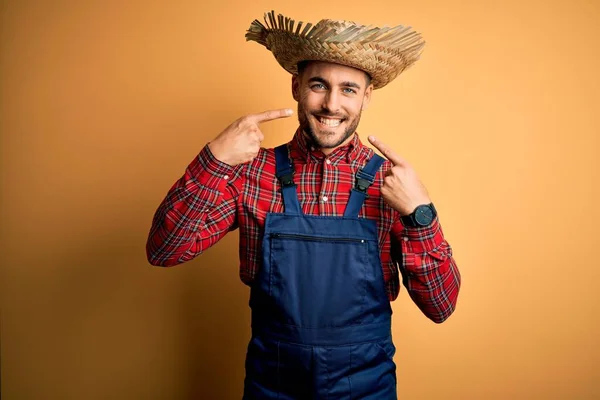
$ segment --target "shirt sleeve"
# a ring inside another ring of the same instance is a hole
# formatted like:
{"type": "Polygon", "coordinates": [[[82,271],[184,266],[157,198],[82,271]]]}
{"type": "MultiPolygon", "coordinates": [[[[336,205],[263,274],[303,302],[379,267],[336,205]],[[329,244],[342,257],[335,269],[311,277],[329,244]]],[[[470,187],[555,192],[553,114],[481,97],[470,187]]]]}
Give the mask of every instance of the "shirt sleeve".
{"type": "Polygon", "coordinates": [[[461,277],[453,256],[451,247],[444,237],[440,223],[437,216],[429,227],[404,227],[398,217],[392,228],[392,255],[400,267],[404,285],[407,289],[411,298],[424,314],[434,322],[439,323],[443,322],[454,312],[456,305],[461,282],[461,277]]]}
{"type": "Polygon", "coordinates": [[[229,232],[237,228],[237,202],[243,186],[242,166],[233,167],[216,159],[206,145],[199,154],[187,167],[184,174],[171,188],[155,212],[146,245],[147,258],[150,264],[158,266],[172,266],[191,260],[216,243],[229,232]]]}

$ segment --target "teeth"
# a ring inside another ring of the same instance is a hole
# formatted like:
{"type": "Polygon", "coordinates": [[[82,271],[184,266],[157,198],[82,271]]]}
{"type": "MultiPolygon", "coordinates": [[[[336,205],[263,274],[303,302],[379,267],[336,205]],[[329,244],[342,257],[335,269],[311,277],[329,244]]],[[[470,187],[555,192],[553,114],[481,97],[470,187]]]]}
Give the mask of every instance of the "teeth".
{"type": "Polygon", "coordinates": [[[336,127],[340,125],[341,121],[342,120],[336,119],[332,119],[320,117],[319,120],[321,123],[329,127],[336,127]]]}

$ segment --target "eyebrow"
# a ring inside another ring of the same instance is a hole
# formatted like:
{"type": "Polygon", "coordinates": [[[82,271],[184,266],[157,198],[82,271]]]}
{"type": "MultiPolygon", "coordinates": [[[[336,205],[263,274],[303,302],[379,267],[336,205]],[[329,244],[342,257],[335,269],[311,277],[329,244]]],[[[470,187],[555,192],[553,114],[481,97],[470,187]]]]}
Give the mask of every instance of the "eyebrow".
{"type": "MultiPolygon", "coordinates": [[[[347,87],[355,88],[359,90],[362,89],[360,85],[354,82],[350,81],[343,81],[345,82],[341,82],[340,86],[347,87]]],[[[330,86],[329,82],[326,80],[320,77],[316,76],[317,77],[311,77],[308,82],[317,82],[325,84],[326,86],[330,86]]]]}

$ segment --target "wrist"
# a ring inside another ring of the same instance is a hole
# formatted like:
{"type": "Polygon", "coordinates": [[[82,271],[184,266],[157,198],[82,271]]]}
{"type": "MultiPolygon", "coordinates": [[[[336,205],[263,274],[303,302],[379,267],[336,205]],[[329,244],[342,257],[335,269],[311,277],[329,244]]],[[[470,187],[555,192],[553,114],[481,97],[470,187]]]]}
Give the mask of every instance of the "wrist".
{"type": "Polygon", "coordinates": [[[219,143],[215,141],[211,141],[213,142],[209,142],[207,146],[211,153],[214,158],[220,162],[226,164],[230,166],[233,166],[229,161],[225,155],[219,143]]]}
{"type": "Polygon", "coordinates": [[[428,197],[417,201],[412,202],[411,204],[398,210],[399,213],[401,217],[407,216],[414,213],[417,208],[422,205],[427,205],[432,203],[430,199],[428,197]]]}

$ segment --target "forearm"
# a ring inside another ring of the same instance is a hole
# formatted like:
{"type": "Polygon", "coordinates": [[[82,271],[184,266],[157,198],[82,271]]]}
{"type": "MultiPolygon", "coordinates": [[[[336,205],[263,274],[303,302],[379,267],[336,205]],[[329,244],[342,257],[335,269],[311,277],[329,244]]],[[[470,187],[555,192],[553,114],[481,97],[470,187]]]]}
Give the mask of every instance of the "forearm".
{"type": "Polygon", "coordinates": [[[147,258],[151,265],[172,266],[191,260],[216,243],[228,232],[236,227],[236,204],[241,185],[241,177],[237,176],[239,171],[219,162],[211,155],[209,150],[205,147],[186,169],[185,174],[173,185],[155,213],[146,246],[147,258]]]}
{"type": "Polygon", "coordinates": [[[401,271],[409,294],[415,303],[428,318],[437,323],[445,321],[455,310],[461,282],[461,278],[458,268],[452,255],[452,249],[444,237],[437,217],[430,227],[424,228],[408,228],[403,231],[401,241],[401,271]]]}

